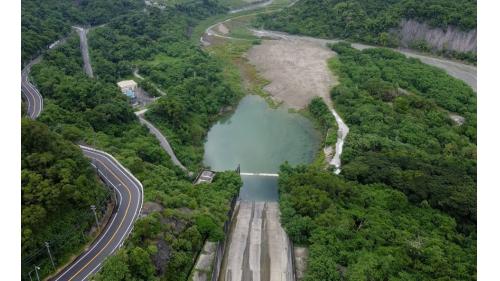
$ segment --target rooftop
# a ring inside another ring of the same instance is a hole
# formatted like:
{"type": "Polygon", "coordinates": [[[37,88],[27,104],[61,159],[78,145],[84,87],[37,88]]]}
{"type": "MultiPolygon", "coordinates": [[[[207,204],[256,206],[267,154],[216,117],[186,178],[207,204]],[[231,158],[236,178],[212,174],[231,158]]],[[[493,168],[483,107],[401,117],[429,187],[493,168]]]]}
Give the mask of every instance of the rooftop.
{"type": "Polygon", "coordinates": [[[117,83],[117,84],[120,88],[124,88],[137,87],[137,83],[133,80],[124,80],[117,83]]]}
{"type": "Polygon", "coordinates": [[[206,183],[211,183],[216,173],[213,171],[207,170],[203,170],[202,173],[199,174],[195,181],[195,184],[206,183]]]}

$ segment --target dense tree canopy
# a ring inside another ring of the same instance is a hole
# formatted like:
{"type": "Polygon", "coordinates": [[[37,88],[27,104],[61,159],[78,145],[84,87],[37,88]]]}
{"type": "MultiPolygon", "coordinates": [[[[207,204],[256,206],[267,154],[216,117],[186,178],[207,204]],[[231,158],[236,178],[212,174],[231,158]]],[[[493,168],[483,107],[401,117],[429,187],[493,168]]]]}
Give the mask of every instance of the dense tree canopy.
{"type": "Polygon", "coordinates": [[[141,0],[83,0],[79,1],[69,0],[22,0],[21,9],[22,57],[22,61],[25,62],[57,40],[63,37],[71,31],[71,25],[98,25],[107,22],[111,18],[131,10],[141,8],[145,3],[141,0]]]}
{"type": "Polygon", "coordinates": [[[346,181],[328,172],[319,172],[316,168],[302,167],[293,168],[283,164],[280,175],[280,196],[281,222],[292,240],[297,244],[307,245],[310,249],[304,281],[327,280],[476,280],[476,240],[475,231],[466,236],[457,231],[454,219],[424,204],[417,206],[409,203],[407,198],[403,193],[380,184],[366,185],[346,181]]]}
{"type": "Polygon", "coordinates": [[[163,176],[156,175],[162,170],[155,168],[148,179],[143,179],[143,184],[149,187],[146,196],[147,201],[159,202],[164,209],[153,213],[137,221],[132,235],[118,255],[106,261],[102,270],[97,276],[96,280],[153,280],[157,277],[161,277],[165,280],[185,280],[190,273],[189,270],[194,262],[197,254],[206,239],[214,241],[218,241],[224,237],[222,226],[226,220],[229,207],[228,201],[237,194],[241,183],[239,175],[233,172],[219,173],[212,184],[203,184],[195,186],[186,181],[181,181],[170,178],[167,182],[163,176]]]}
{"type": "Polygon", "coordinates": [[[235,104],[239,98],[239,94],[224,80],[221,63],[201,50],[190,42],[188,31],[193,20],[204,15],[206,11],[215,10],[208,4],[197,4],[193,10],[193,3],[189,2],[191,18],[184,14],[185,5],[178,5],[174,8],[168,7],[164,10],[150,9],[147,16],[140,12],[117,18],[105,26],[90,32],[89,39],[94,70],[99,79],[113,83],[120,79],[127,78],[136,68],[145,80],[139,80],[143,84],[155,85],[166,93],[147,113],[146,117],[164,132],[167,136],[181,162],[190,167],[198,166],[203,155],[202,148],[205,133],[224,107],[235,104]]]}
{"type": "MultiPolygon", "coordinates": [[[[87,206],[106,200],[106,192],[76,146],[69,142],[84,142],[111,153],[143,183],[148,206],[122,249],[106,261],[96,280],[186,280],[196,255],[206,240],[217,241],[224,237],[222,229],[230,204],[242,183],[236,172],[218,173],[213,183],[194,186],[185,172],[176,167],[154,137],[138,121],[128,101],[114,84],[121,79],[130,79],[135,68],[145,79],[139,83],[148,91],[158,88],[167,93],[152,106],[146,116],[168,137],[180,159],[192,167],[199,166],[203,152],[203,140],[209,127],[227,107],[237,103],[239,94],[225,78],[220,62],[189,42],[191,28],[202,18],[226,10],[213,1],[177,1],[163,9],[147,7],[139,0],[40,1],[23,0],[23,61],[70,30],[70,24],[104,25],[89,33],[90,55],[97,79],[89,79],[83,72],[78,37],[74,34],[61,46],[46,53],[41,63],[33,67],[33,79],[44,98],[44,110],[38,121],[22,120],[22,192],[23,256],[31,266],[42,243],[60,233],[56,241],[68,241],[64,246],[53,250],[56,257],[67,256],[86,240],[83,234],[93,221],[87,206]]],[[[310,168],[282,166],[280,181],[282,223],[294,243],[308,245],[310,250],[306,280],[474,280],[476,247],[476,96],[468,86],[438,70],[388,50],[376,49],[357,51],[344,43],[331,47],[340,55],[329,63],[342,82],[330,93],[336,108],[350,128],[344,151],[342,177],[310,168]],[[465,124],[455,124],[449,117],[450,112],[465,117],[465,124]]],[[[466,29],[476,27],[469,14],[476,1],[397,0],[385,1],[305,1],[271,18],[263,17],[259,20],[267,26],[287,28],[291,31],[323,36],[334,36],[394,44],[385,32],[403,17],[413,18],[441,27],[450,24],[466,29]],[[297,24],[302,17],[307,25],[297,24]]],[[[325,101],[313,99],[308,109],[322,130],[331,132],[331,145],[335,138],[335,123],[325,101]]]]}
{"type": "Polygon", "coordinates": [[[342,174],[347,178],[362,183],[383,183],[396,188],[408,195],[410,201],[418,203],[425,201],[434,207],[442,210],[455,217],[462,228],[475,227],[476,215],[476,97],[471,88],[464,83],[447,75],[444,71],[426,65],[415,59],[409,59],[398,53],[384,49],[369,49],[362,51],[355,50],[347,44],[336,44],[331,47],[340,55],[329,63],[336,74],[340,76],[340,85],[333,88],[331,95],[337,110],[350,128],[342,156],[344,165],[342,174]],[[450,112],[457,113],[465,118],[465,124],[456,124],[450,117],[450,112]]]}

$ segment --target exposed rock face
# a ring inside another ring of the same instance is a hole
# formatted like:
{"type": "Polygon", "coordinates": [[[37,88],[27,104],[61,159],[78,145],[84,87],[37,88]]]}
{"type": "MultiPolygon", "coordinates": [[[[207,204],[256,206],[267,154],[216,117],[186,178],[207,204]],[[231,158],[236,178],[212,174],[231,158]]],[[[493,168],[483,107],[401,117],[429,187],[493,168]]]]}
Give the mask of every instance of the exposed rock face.
{"type": "Polygon", "coordinates": [[[156,245],[158,250],[158,251],[153,257],[153,262],[155,266],[157,274],[163,275],[165,271],[165,268],[169,261],[170,260],[171,250],[170,248],[164,240],[159,240],[156,245]]]}
{"type": "Polygon", "coordinates": [[[477,49],[477,31],[476,29],[466,32],[454,27],[450,26],[445,30],[438,28],[433,28],[424,23],[420,23],[414,20],[402,20],[400,24],[400,29],[398,33],[401,44],[406,47],[409,47],[413,42],[424,41],[431,47],[438,50],[451,50],[459,52],[471,52],[476,53],[477,49]]]}
{"type": "Polygon", "coordinates": [[[153,202],[145,202],[141,211],[141,217],[146,216],[154,212],[162,212],[164,208],[159,203],[153,202]]]}

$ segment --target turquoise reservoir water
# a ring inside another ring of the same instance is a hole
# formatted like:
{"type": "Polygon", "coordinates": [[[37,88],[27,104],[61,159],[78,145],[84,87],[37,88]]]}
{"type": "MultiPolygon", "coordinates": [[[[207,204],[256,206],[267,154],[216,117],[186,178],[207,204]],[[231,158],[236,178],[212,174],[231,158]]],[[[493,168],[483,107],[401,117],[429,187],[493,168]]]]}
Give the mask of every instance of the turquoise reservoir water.
{"type": "MultiPolygon", "coordinates": [[[[204,164],[217,171],[234,170],[240,163],[242,172],[255,173],[277,173],[281,164],[286,161],[294,165],[304,163],[308,163],[312,161],[320,143],[319,139],[320,135],[314,128],[311,122],[299,114],[291,113],[285,108],[274,109],[269,107],[265,100],[258,96],[250,95],[243,98],[233,114],[214,125],[209,132],[205,146],[204,164]]],[[[243,176],[244,185],[239,195],[243,200],[272,201],[277,200],[277,178],[249,176],[243,176]]]]}

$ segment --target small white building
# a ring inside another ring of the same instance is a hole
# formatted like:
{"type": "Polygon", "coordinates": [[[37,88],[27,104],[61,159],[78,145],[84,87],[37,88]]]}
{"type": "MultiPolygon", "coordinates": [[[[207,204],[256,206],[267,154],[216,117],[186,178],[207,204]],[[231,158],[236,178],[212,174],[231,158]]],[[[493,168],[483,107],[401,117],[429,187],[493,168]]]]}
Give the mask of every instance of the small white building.
{"type": "Polygon", "coordinates": [[[137,87],[137,83],[133,80],[125,80],[117,83],[117,84],[120,88],[123,94],[132,99],[135,99],[136,95],[137,87]]]}
{"type": "Polygon", "coordinates": [[[216,172],[208,170],[203,170],[197,177],[194,182],[195,185],[203,183],[211,183],[216,174],[216,172]]]}

